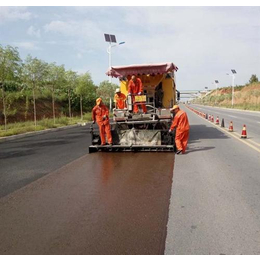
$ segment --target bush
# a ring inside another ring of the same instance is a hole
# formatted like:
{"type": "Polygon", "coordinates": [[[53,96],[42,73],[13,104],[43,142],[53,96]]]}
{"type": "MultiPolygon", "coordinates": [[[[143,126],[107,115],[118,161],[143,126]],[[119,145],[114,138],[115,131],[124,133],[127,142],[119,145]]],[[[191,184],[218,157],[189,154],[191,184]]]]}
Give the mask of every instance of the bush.
{"type": "Polygon", "coordinates": [[[234,87],[234,91],[238,91],[242,90],[245,86],[246,85],[239,85],[234,87]]]}
{"type": "Polygon", "coordinates": [[[68,117],[60,117],[55,120],[56,122],[56,124],[65,125],[65,126],[69,124],[69,120],[68,117]]]}
{"type": "Polygon", "coordinates": [[[92,121],[92,113],[90,112],[86,113],[84,113],[83,116],[83,120],[92,121]]]}

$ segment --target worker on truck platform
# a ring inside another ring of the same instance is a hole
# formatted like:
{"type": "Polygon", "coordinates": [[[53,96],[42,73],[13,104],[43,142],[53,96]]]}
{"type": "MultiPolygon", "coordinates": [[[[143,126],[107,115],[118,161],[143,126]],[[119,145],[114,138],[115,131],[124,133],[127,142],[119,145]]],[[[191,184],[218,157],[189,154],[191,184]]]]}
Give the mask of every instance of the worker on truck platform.
{"type": "MultiPolygon", "coordinates": [[[[135,103],[135,96],[138,95],[142,95],[143,93],[142,81],[134,75],[132,75],[130,82],[129,80],[128,89],[128,94],[131,95],[132,95],[132,101],[134,105],[133,111],[134,113],[138,113],[139,109],[138,108],[138,104],[135,103]]],[[[147,109],[145,104],[143,102],[141,105],[143,112],[143,113],[147,113],[147,109]]]]}
{"type": "Polygon", "coordinates": [[[176,153],[178,154],[182,153],[184,154],[186,150],[187,145],[189,136],[189,127],[190,129],[188,118],[186,112],[181,110],[180,109],[178,105],[174,105],[172,109],[171,108],[171,112],[175,114],[173,121],[170,128],[169,132],[171,132],[176,128],[175,142],[176,144],[177,149],[176,153]]]}
{"type": "Polygon", "coordinates": [[[115,99],[116,104],[116,108],[121,109],[127,108],[126,107],[126,97],[122,92],[121,94],[120,88],[117,88],[115,92],[114,101],[115,99]]]}
{"type": "Polygon", "coordinates": [[[108,144],[111,145],[112,145],[112,138],[110,126],[109,121],[109,112],[108,108],[104,105],[101,98],[97,98],[96,101],[96,105],[92,110],[92,115],[93,125],[96,121],[99,127],[99,128],[101,140],[101,145],[105,145],[106,143],[106,138],[107,136],[108,144]]]}

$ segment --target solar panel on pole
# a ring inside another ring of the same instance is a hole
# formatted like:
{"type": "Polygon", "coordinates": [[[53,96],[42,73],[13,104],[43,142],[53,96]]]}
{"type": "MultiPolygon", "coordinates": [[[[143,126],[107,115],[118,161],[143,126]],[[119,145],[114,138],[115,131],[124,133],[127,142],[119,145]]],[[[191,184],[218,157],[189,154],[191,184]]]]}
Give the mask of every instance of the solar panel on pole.
{"type": "Polygon", "coordinates": [[[217,80],[215,80],[215,83],[219,83],[219,81],[217,80]]]}
{"type": "Polygon", "coordinates": [[[231,68],[231,72],[234,74],[236,74],[236,70],[232,69],[231,68]]]}
{"type": "Polygon", "coordinates": [[[111,41],[112,42],[116,43],[116,39],[115,35],[110,35],[111,41]]]}
{"type": "Polygon", "coordinates": [[[111,42],[110,35],[108,34],[104,34],[105,38],[106,43],[107,42],[111,42]]]}

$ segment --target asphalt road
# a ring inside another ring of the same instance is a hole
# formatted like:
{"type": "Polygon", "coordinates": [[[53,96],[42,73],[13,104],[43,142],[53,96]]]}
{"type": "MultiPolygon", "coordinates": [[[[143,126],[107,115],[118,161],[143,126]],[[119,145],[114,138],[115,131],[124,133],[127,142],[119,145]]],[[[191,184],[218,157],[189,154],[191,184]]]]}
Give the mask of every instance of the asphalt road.
{"type": "Polygon", "coordinates": [[[247,135],[249,139],[256,142],[260,145],[260,112],[228,109],[222,108],[205,106],[201,105],[195,105],[193,104],[190,106],[204,113],[211,114],[209,115],[214,115],[214,121],[218,115],[220,119],[220,124],[223,117],[224,119],[225,125],[228,129],[230,121],[232,121],[234,130],[235,131],[241,135],[242,129],[244,124],[246,125],[247,135]]]}
{"type": "Polygon", "coordinates": [[[187,111],[191,127],[187,154],[175,155],[171,153],[104,153],[86,154],[90,136],[86,127],[78,127],[57,132],[0,143],[0,221],[0,254],[176,254],[180,255],[237,254],[260,254],[260,150],[249,145],[252,140],[258,142],[258,135],[250,134],[254,132],[248,129],[250,140],[240,140],[192,112],[184,108],[187,111]]]}
{"type": "Polygon", "coordinates": [[[191,127],[187,155],[176,156],[168,225],[165,254],[196,255],[225,254],[229,255],[252,254],[260,254],[260,152],[247,145],[249,140],[243,141],[221,131],[219,126],[215,126],[189,110],[185,109],[188,114],[191,127]]]}
{"type": "Polygon", "coordinates": [[[101,153],[87,154],[87,149],[89,142],[89,136],[86,128],[77,127],[77,128],[1,143],[1,187],[2,197],[0,201],[0,254],[144,254],[163,254],[165,248],[166,230],[173,172],[174,158],[174,153],[101,153]]]}
{"type": "Polygon", "coordinates": [[[82,127],[78,127],[66,129],[54,132],[49,132],[44,134],[27,137],[4,142],[0,142],[0,198],[24,186],[65,165],[82,156],[88,152],[88,146],[90,142],[90,137],[89,130],[86,126],[82,127]]]}

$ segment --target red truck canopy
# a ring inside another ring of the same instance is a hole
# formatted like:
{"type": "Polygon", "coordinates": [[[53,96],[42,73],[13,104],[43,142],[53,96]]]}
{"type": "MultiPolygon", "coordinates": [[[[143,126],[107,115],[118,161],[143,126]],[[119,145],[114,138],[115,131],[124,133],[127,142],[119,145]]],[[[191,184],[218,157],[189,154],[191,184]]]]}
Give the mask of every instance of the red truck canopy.
{"type": "Polygon", "coordinates": [[[143,64],[139,65],[119,66],[113,67],[108,71],[107,71],[106,75],[114,77],[127,77],[128,75],[147,74],[162,74],[178,70],[177,66],[176,66],[172,63],[159,63],[157,64],[143,64]]]}

